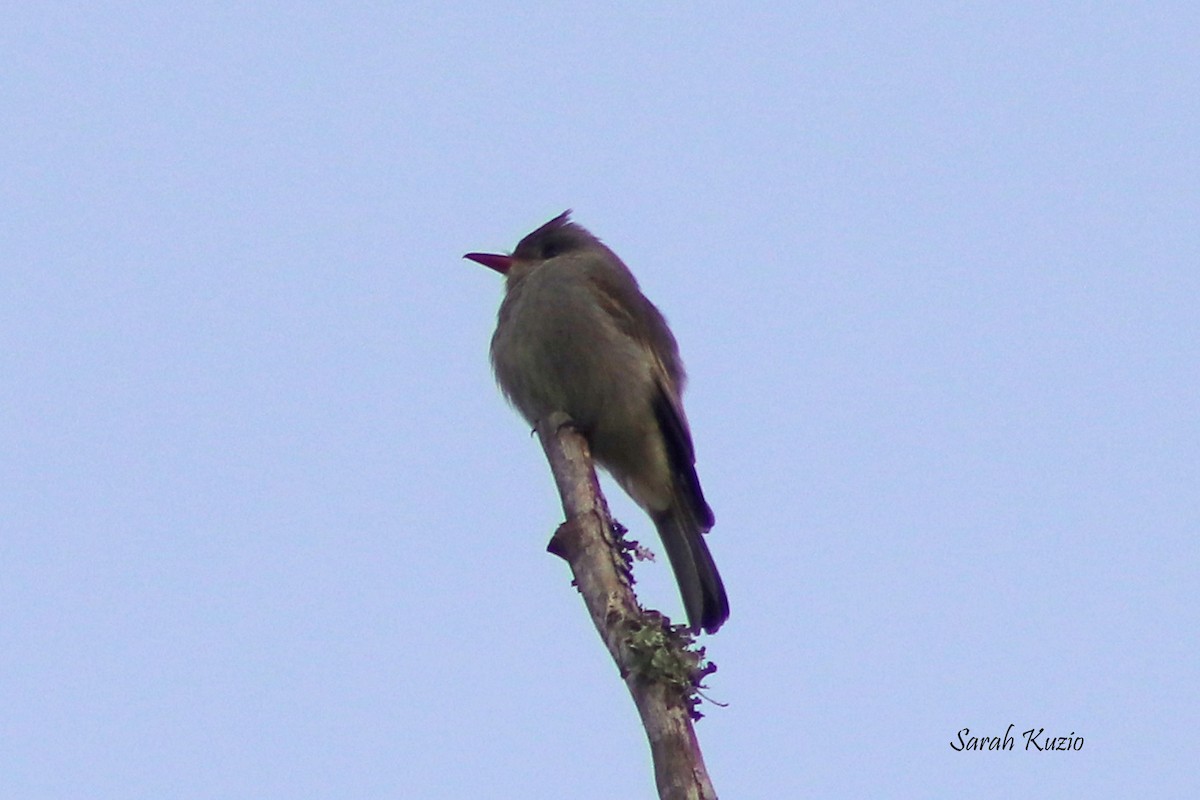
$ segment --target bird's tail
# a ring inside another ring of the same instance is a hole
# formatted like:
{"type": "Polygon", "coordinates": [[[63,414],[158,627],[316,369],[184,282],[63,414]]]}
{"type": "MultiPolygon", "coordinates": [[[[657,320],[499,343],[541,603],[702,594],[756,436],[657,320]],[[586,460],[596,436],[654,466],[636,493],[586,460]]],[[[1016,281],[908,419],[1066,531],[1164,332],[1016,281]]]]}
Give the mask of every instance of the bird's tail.
{"type": "Polygon", "coordinates": [[[702,529],[691,513],[678,503],[672,509],[659,515],[655,522],[676,578],[690,625],[694,632],[705,631],[713,634],[729,618],[729,604],[721,577],[703,537],[702,529]]]}

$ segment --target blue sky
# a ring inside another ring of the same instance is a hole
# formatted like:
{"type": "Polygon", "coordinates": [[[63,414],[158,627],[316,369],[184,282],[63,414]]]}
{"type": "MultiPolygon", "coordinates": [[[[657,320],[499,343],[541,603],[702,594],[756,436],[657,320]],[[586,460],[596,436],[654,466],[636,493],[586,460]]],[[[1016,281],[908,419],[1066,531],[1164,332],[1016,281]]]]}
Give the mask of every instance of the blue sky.
{"type": "MultiPolygon", "coordinates": [[[[502,283],[462,253],[505,249],[565,207],[623,256],[674,327],[692,378],[687,399],[704,487],[718,519],[709,541],[729,588],[733,618],[707,645],[718,668],[698,736],[722,797],[1163,797],[1195,795],[1197,526],[1200,521],[1200,154],[1200,13],[1193,4],[760,4],[742,11],[719,5],[110,4],[11,7],[0,35],[0,204],[0,718],[0,796],[17,798],[652,797],[653,783],[638,718],[559,561],[543,549],[561,514],[538,444],[496,391],[486,357],[502,283]],[[955,753],[956,732],[1002,735],[1009,724],[1086,739],[1076,753],[955,753]]],[[[643,602],[678,616],[674,585],[661,562],[638,568],[643,602]]],[[[648,520],[608,483],[615,512],[638,539],[657,548],[648,520]]]]}

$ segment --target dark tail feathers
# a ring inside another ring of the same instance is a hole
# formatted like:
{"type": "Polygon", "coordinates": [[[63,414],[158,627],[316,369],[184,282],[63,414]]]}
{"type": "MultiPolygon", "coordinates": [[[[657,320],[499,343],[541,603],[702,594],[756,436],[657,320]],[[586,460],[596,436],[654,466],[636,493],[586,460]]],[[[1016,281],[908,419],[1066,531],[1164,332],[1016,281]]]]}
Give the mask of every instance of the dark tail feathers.
{"type": "Polygon", "coordinates": [[[677,507],[659,516],[655,521],[677,581],[690,625],[695,633],[702,629],[713,634],[729,618],[729,604],[719,572],[704,540],[699,526],[689,513],[677,507]]]}

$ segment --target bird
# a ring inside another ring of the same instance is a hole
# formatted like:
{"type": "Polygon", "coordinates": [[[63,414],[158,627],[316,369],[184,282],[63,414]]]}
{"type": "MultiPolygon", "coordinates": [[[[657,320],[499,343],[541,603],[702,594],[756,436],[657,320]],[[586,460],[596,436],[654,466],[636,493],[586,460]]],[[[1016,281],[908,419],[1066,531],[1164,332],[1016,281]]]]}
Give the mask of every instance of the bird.
{"type": "Polygon", "coordinates": [[[715,633],[729,617],[729,604],[724,585],[704,536],[714,526],[715,517],[704,496],[695,466],[695,448],[681,399],[686,377],[677,342],[661,312],[642,292],[632,272],[612,250],[571,218],[569,209],[522,238],[510,254],[472,252],[463,256],[505,275],[505,290],[489,352],[497,383],[508,401],[533,427],[557,413],[566,415],[587,441],[595,460],[653,520],[673,570],[692,632],[715,633]]]}

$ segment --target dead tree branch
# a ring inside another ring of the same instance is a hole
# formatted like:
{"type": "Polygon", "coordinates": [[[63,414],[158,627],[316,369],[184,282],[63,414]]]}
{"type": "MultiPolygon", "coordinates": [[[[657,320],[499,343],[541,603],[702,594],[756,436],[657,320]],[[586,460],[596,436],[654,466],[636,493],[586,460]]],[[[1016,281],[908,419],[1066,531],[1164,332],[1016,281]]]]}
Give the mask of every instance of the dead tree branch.
{"type": "Polygon", "coordinates": [[[713,668],[702,668],[703,650],[690,649],[691,637],[660,614],[642,609],[633,590],[630,557],[614,526],[598,483],[585,437],[576,432],[565,416],[552,417],[538,426],[538,435],[556,480],[566,518],[549,543],[548,550],[567,561],[594,624],[609,651],[636,704],[650,743],[659,797],[663,800],[716,800],[716,794],[706,770],[693,726],[698,682],[713,668]]]}

